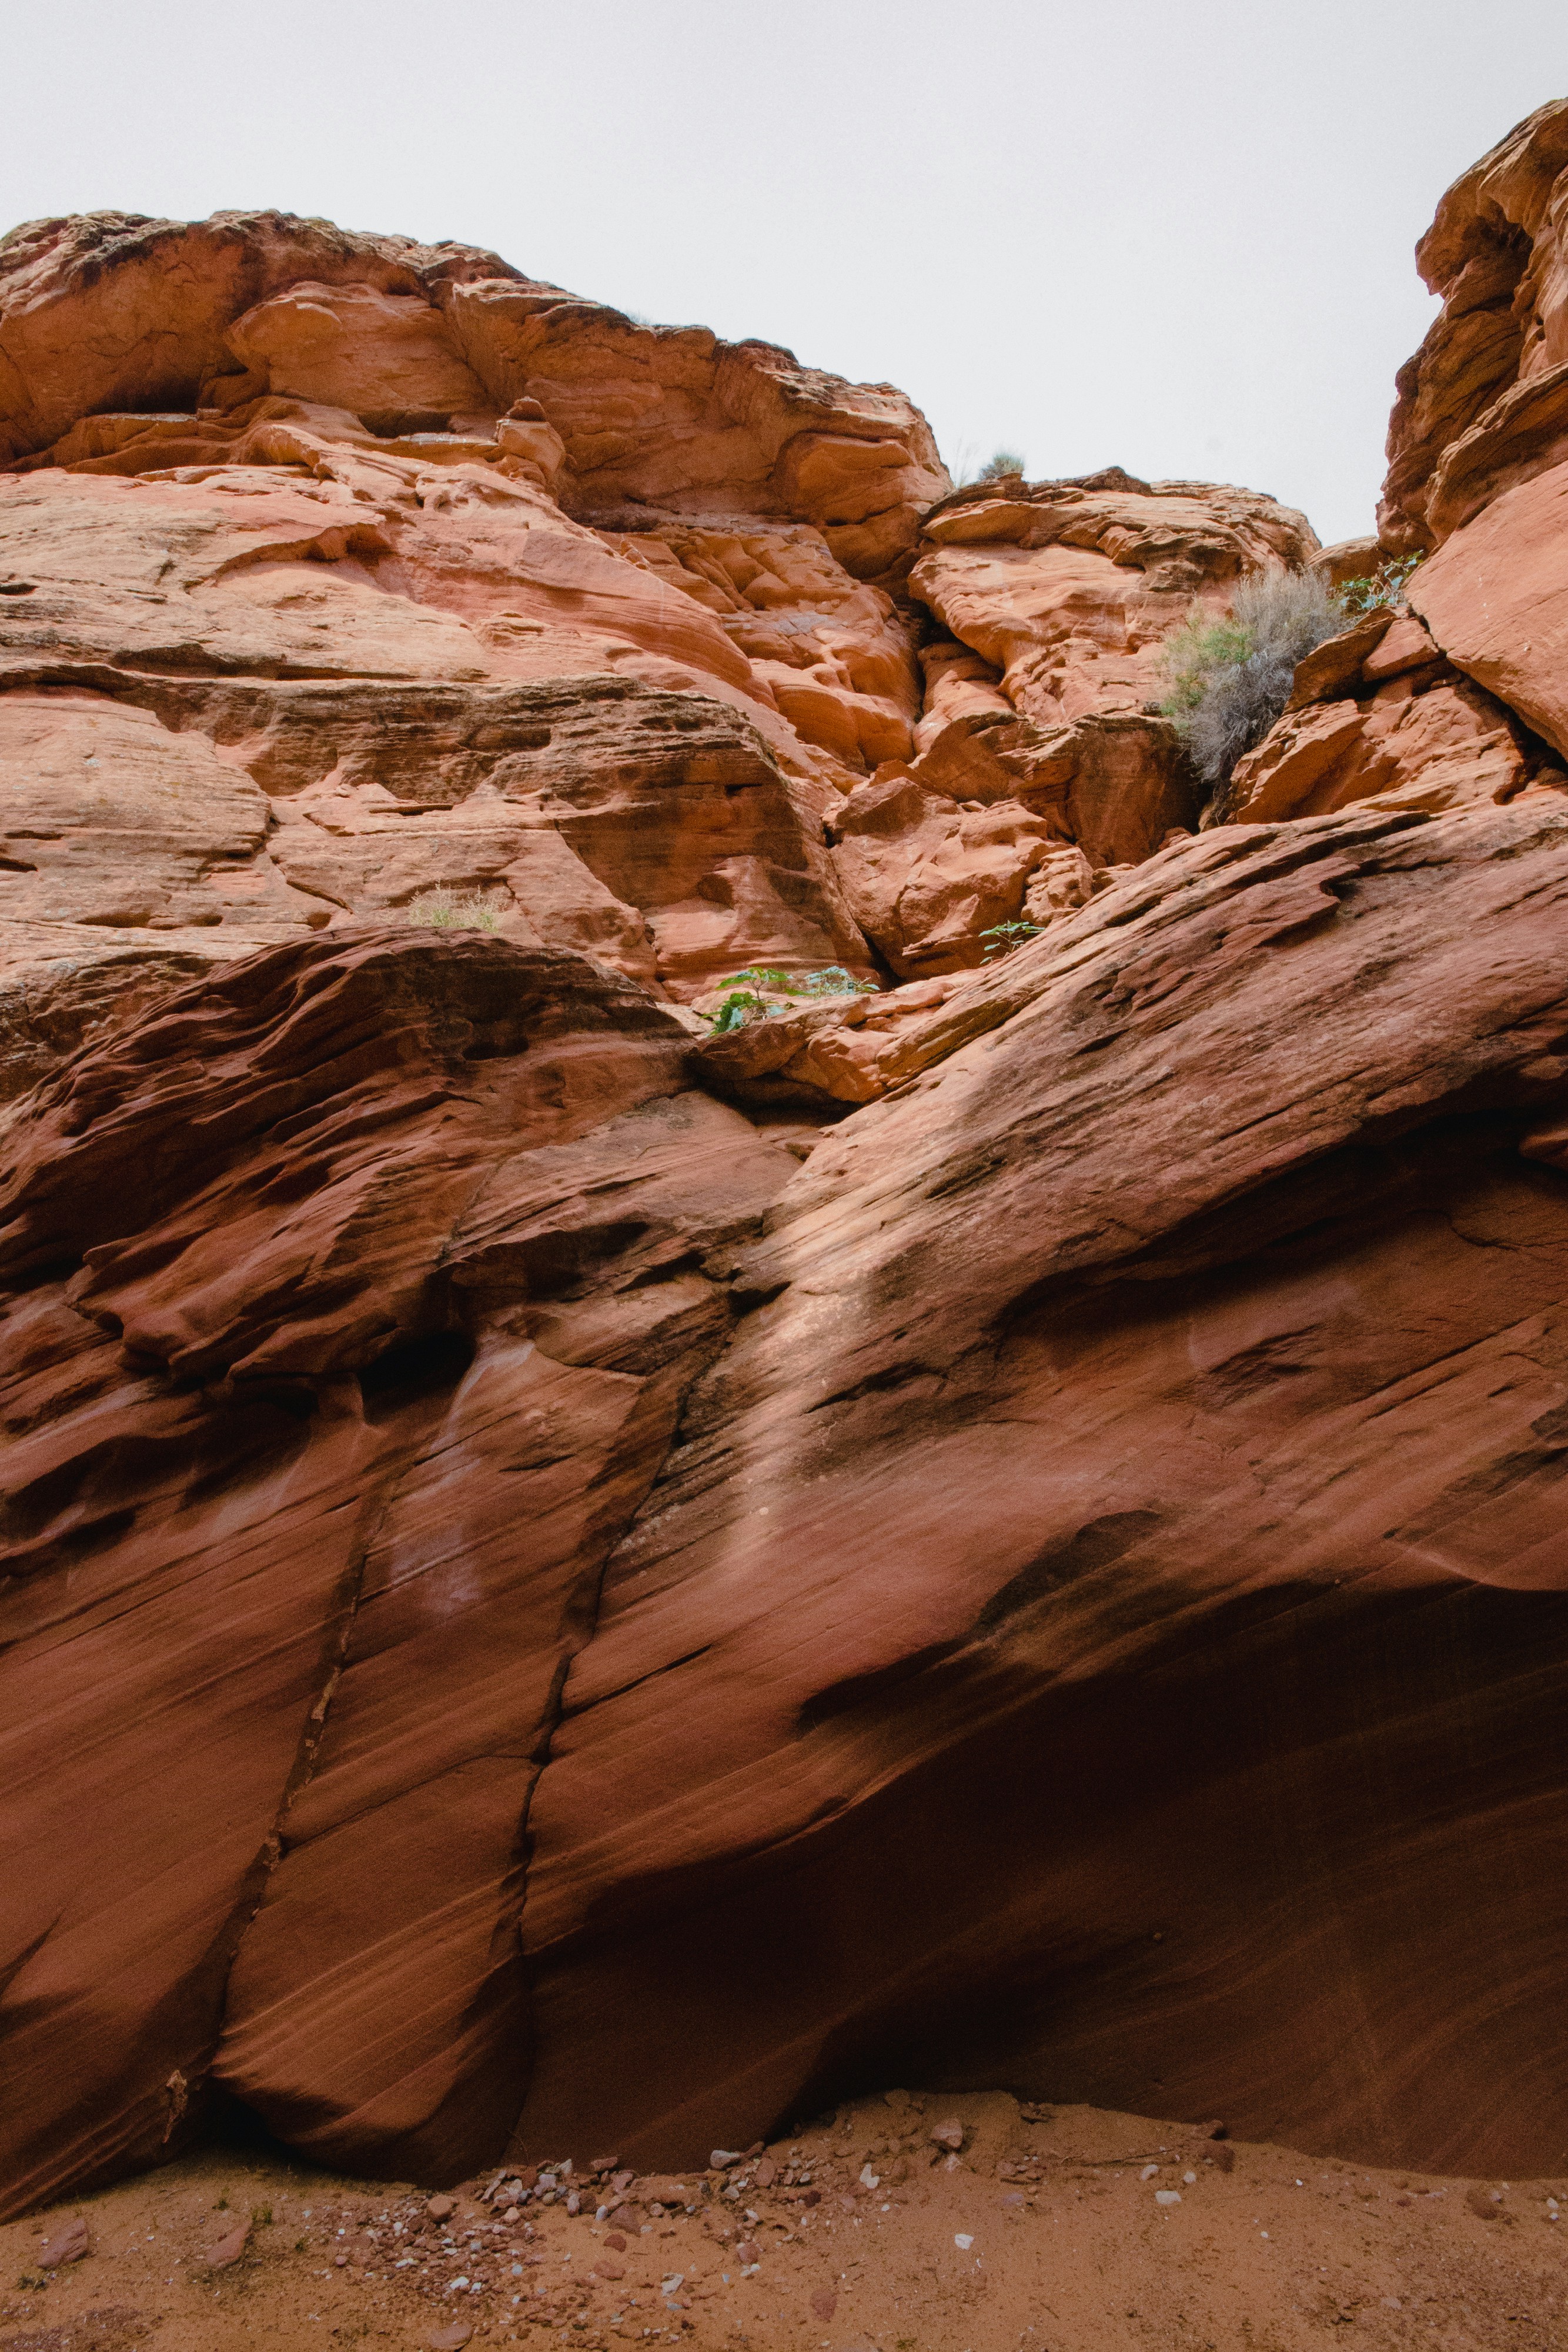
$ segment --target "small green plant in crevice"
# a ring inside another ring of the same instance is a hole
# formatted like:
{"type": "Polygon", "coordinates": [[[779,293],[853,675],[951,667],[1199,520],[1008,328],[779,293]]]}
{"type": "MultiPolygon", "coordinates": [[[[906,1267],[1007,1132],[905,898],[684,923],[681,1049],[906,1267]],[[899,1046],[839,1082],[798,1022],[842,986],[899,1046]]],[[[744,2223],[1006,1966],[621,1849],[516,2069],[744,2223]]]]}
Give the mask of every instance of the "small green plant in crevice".
{"type": "Polygon", "coordinates": [[[875,982],[857,981],[844,967],[824,967],[796,978],[777,968],[749,967],[716,983],[719,988],[764,990],[777,994],[803,995],[811,998],[875,992],[875,982]]]}
{"type": "Polygon", "coordinates": [[[875,982],[856,980],[843,966],[825,967],[807,974],[799,984],[800,992],[812,998],[878,992],[875,982]]]}
{"type": "Polygon", "coordinates": [[[442,884],[419,894],[408,906],[408,919],[416,925],[438,929],[475,928],[492,932],[497,930],[508,905],[504,894],[476,888],[459,889],[442,884]]]}
{"type": "Polygon", "coordinates": [[[1022,475],[1025,470],[1025,458],[1021,454],[1004,448],[998,448],[981,468],[978,478],[983,481],[996,479],[1011,475],[1022,475]]]}
{"type": "Polygon", "coordinates": [[[1406,557],[1388,559],[1375,572],[1343,581],[1337,593],[1346,612],[1354,617],[1385,606],[1398,606],[1404,603],[1409,581],[1425,557],[1418,551],[1406,557]]]}
{"type": "Polygon", "coordinates": [[[708,1019],[716,1035],[724,1034],[759,1020],[783,1017],[786,1008],[768,1003],[761,992],[819,1001],[837,996],[877,992],[874,982],[856,980],[843,966],[824,967],[800,977],[792,977],[778,968],[749,967],[716,983],[719,988],[729,992],[708,1019]]]}
{"type": "Polygon", "coordinates": [[[715,1035],[722,1035],[745,1026],[754,1020],[768,1018],[770,1010],[762,997],[749,990],[739,990],[727,995],[713,1014],[708,1016],[715,1035]]]}
{"type": "Polygon", "coordinates": [[[983,951],[987,959],[1007,954],[1031,938],[1042,935],[1047,927],[1026,919],[1001,922],[986,929],[978,935],[985,945],[983,951]]]}
{"type": "Polygon", "coordinates": [[[760,990],[766,989],[777,993],[793,992],[794,985],[789,976],[782,971],[766,967],[753,966],[733,974],[716,983],[719,988],[760,990]]]}

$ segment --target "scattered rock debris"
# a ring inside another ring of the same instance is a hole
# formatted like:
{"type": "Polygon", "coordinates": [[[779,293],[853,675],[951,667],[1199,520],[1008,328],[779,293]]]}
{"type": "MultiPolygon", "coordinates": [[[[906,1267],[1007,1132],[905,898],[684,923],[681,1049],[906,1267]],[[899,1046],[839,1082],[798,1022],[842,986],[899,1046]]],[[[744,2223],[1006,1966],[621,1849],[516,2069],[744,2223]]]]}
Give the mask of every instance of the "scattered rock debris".
{"type": "Polygon", "coordinates": [[[268,2352],[487,2352],[555,2340],[587,2352],[685,2346],[697,2352],[1130,2352],[1254,2343],[1276,2352],[1316,2352],[1324,2330],[1354,2324],[1354,2344],[1385,2352],[1428,2343],[1442,2352],[1554,2352],[1568,2337],[1559,2221],[1568,2181],[1456,2183],[1331,2166],[1273,2147],[1215,2140],[1212,2129],[979,2093],[941,2104],[908,2092],[851,2103],[776,2140],[685,2172],[642,2173],[609,2156],[585,2162],[566,2152],[450,2186],[367,2183],[213,2152],[0,2231],[0,2352],[206,2352],[265,2344],[268,2352]]]}

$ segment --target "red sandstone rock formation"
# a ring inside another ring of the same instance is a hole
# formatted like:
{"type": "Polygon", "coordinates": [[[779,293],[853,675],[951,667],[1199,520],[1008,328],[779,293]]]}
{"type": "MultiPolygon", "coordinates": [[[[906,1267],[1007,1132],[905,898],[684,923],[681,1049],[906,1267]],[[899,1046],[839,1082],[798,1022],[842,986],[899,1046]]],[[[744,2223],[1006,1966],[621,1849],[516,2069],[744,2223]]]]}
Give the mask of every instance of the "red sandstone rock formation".
{"type": "Polygon", "coordinates": [[[988,929],[1040,914],[1035,882],[1062,848],[1080,850],[1092,872],[1139,863],[1197,820],[1197,800],[1173,728],[1156,708],[1167,687],[1162,662],[1165,637],[1198,605],[1223,613],[1239,576],[1271,565],[1301,568],[1319,550],[1306,519],[1258,494],[1192,483],[1145,484],[1114,467],[1080,481],[1025,485],[1016,476],[957,490],[925,515],[910,586],[951,635],[923,652],[927,697],[914,763],[890,763],[853,792],[834,822],[838,866],[856,919],[896,973],[910,978],[978,965],[988,929]]]}
{"type": "Polygon", "coordinates": [[[26,2197],[157,2155],[226,2032],[236,2080],[258,2034],[287,2074],[265,1987],[309,1955],[380,2042],[395,2011],[391,2079],[300,2063],[288,2130],[313,2147],[327,2118],[362,2109],[362,2132],[439,2176],[506,2137],[527,2084],[527,2023],[516,1937],[522,1826],[570,1654],[592,1624],[601,1568],[663,1460],[684,1390],[728,1327],[728,1289],[703,1264],[753,1224],[798,1162],[683,1076],[684,1027],[641,989],[579,954],[462,934],[363,930],[276,950],[183,992],[36,1095],[12,1131],[4,1252],[17,1289],[6,1331],[11,1615],[10,1793],[32,1865],[12,1882],[8,1924],[23,1939],[11,1981],[5,2176],[26,2197]],[[42,1769],[41,1724],[78,1756],[72,1779],[42,1769]],[[381,1976],[361,1982],[371,1936],[381,1976]]]}
{"type": "Polygon", "coordinates": [[[1545,472],[1568,455],[1568,100],[1543,105],[1448,189],[1416,256],[1422,278],[1445,306],[1420,350],[1400,372],[1388,443],[1390,467],[1379,515],[1381,538],[1400,550],[1431,548],[1511,487],[1545,472]]]}
{"type": "Polygon", "coordinates": [[[1563,1601],[1568,1257],[1568,816],[1556,612],[1568,572],[1552,408],[1568,110],[1536,115],[1449,194],[1422,254],[1448,306],[1400,389],[1383,546],[1437,545],[1408,595],[1318,650],[1208,832],[1159,698],[1164,635],[1259,566],[1319,560],[1304,520],[1250,493],[1124,477],[947,489],[924,423],[898,393],[821,377],[769,347],[640,326],[465,247],[425,248],[271,215],[37,224],[0,246],[0,773],[1,1409],[6,1438],[0,1725],[15,1836],[0,1951],[0,2196],[13,2211],[177,2147],[222,2089],[323,2162],[441,2182],[503,2152],[615,2144],[631,2161],[689,2163],[880,2074],[1203,2116],[1335,2153],[1516,2172],[1559,2152],[1563,1601]],[[689,1008],[742,965],[843,974],[819,998],[765,983],[778,1018],[712,1036],[689,1008]],[[409,922],[438,886],[487,895],[496,935],[409,922]],[[988,961],[981,932],[1027,917],[1045,936],[988,961]]]}
{"type": "Polygon", "coordinates": [[[5,600],[0,610],[0,772],[22,780],[7,804],[0,943],[17,1034],[0,1078],[11,1093],[121,1008],[132,969],[152,983],[308,929],[404,910],[430,887],[488,891],[506,935],[579,945],[686,1000],[747,962],[917,976],[978,964],[988,925],[1021,918],[1035,873],[1062,844],[1082,845],[1096,872],[1145,856],[1196,812],[1169,726],[1141,712],[1159,686],[1159,642],[1196,593],[1218,600],[1239,571],[1316,547],[1301,520],[1251,494],[1104,476],[1082,485],[992,486],[928,504],[946,486],[925,421],[890,387],[848,387],[768,347],[640,326],[466,247],[426,248],[264,215],[185,226],[107,216],[16,231],[0,268],[0,447],[5,600]],[[578,761],[593,737],[591,809],[562,792],[560,760],[528,760],[568,728],[578,761]],[[686,697],[679,719],[637,689],[686,697]],[[655,732],[681,751],[648,768],[655,732]],[[923,613],[904,587],[916,554],[923,613]]]}
{"type": "Polygon", "coordinates": [[[1532,780],[1568,784],[1568,699],[1563,682],[1568,638],[1568,577],[1563,555],[1568,503],[1568,100],[1541,108],[1453,185],[1416,252],[1422,276],[1445,304],[1419,352],[1401,370],[1388,441],[1390,468],[1379,513],[1381,545],[1325,551],[1323,562],[1337,579],[1389,553],[1426,556],[1406,585],[1409,614],[1392,625],[1377,614],[1303,664],[1291,708],[1271,736],[1239,765],[1225,807],[1233,818],[1324,813],[1362,801],[1437,811],[1472,801],[1505,802],[1532,780]]]}
{"type": "Polygon", "coordinates": [[[1263,741],[1239,761],[1222,803],[1230,821],[1246,822],[1327,814],[1360,802],[1436,813],[1469,803],[1505,803],[1532,782],[1568,784],[1568,778],[1513,714],[1448,661],[1421,622],[1385,604],[1300,664],[1295,689],[1284,715],[1263,741]]]}
{"type": "Polygon", "coordinates": [[[538,2053],[517,2147],[575,2144],[591,2124],[650,2153],[820,2100],[844,2068],[1006,2079],[1039,2095],[1096,2084],[1123,2106],[1227,2107],[1255,2130],[1322,2147],[1542,2166],[1555,2143],[1557,2023],[1500,1954],[1550,1948],[1568,1898],[1554,1807],[1563,1648],[1568,1190],[1527,1153],[1568,1075],[1568,807],[1546,793],[1485,814],[1228,829],[1168,853],[947,1005],[949,1057],[820,1145],[738,1276],[755,1308],[698,1391],[639,1525],[610,1562],[595,1640],[576,1662],[535,1808],[524,1942],[533,1959],[538,2053]]]}
{"type": "MultiPolygon", "coordinates": [[[[765,345],[724,346],[705,331],[653,330],[528,279],[488,254],[360,237],[274,215],[226,215],[193,226],[108,216],[17,231],[0,255],[3,603],[0,606],[0,761],[25,782],[7,801],[3,960],[31,1022],[78,1037],[120,1004],[127,966],[152,955],[157,975],[342,920],[404,908],[431,886],[490,889],[509,935],[580,944],[679,996],[747,961],[873,968],[826,857],[821,821],[870,764],[909,750],[921,700],[910,617],[871,576],[903,577],[922,506],[946,485],[924,420],[890,387],[848,387],[765,345]],[[528,758],[565,730],[577,748],[543,782],[528,758]],[[589,807],[570,797],[591,736],[589,807]]],[[[11,1090],[37,1074],[38,1047],[16,1046],[11,1090]]]]}

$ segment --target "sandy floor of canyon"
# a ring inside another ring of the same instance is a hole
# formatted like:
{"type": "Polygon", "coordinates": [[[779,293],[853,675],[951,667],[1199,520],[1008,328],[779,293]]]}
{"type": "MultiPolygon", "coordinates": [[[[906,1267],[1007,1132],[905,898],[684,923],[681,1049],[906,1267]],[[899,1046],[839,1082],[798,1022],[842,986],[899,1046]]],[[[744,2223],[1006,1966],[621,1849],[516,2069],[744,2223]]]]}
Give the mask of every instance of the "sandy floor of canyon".
{"type": "Polygon", "coordinates": [[[682,2176],[700,2211],[658,2207],[657,2184],[583,2189],[582,2210],[482,2200],[493,2175],[455,2194],[452,2213],[433,2220],[423,2190],[345,2179],[248,2152],[214,2151],[0,2229],[0,2352],[208,2352],[208,2347],[488,2347],[559,2340],[576,2347],[683,2344],[701,2352],[1289,2352],[1334,2340],[1373,2347],[1536,2352],[1568,2345],[1567,2221],[1554,2218],[1568,2181],[1470,2182],[1348,2166],[1086,2106],[1021,2109],[1003,2095],[894,2095],[858,2102],[721,2177],[682,2176]],[[40,2252],[79,2215],[91,2251],[46,2274],[40,2252]],[[952,2163],[929,2135],[955,2118],[966,2125],[963,2154],[952,2163]],[[246,2252],[220,2268],[204,2259],[249,2221],[246,2252]]]}

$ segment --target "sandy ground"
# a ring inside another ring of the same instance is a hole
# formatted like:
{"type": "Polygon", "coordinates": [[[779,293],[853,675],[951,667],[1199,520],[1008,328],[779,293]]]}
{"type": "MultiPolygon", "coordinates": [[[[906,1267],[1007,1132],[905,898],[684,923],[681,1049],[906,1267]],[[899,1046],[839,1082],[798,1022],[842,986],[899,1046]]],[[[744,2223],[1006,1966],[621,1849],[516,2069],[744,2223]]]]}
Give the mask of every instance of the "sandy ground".
{"type": "Polygon", "coordinates": [[[900,2092],[841,2108],[831,2119],[726,2169],[636,2182],[555,2168],[519,2200],[518,2176],[486,2176],[433,2215],[423,2189],[351,2180],[231,2150],[188,2158],[156,2174],[0,2229],[0,2352],[208,2352],[208,2347],[473,2347],[680,2345],[717,2352],[1269,2352],[1338,2345],[1534,2352],[1568,2347],[1568,2221],[1553,2218],[1568,2182],[1471,2183],[1342,2166],[1155,2121],[1081,2107],[1023,2108],[1001,2095],[914,2096],[900,2092]],[[80,2216],[91,2251],[45,2273],[42,2247],[80,2216]],[[250,2223],[245,2252],[215,2268],[209,2253],[250,2223]],[[956,2161],[930,2136],[956,2120],[966,2127],[956,2161]]]}

